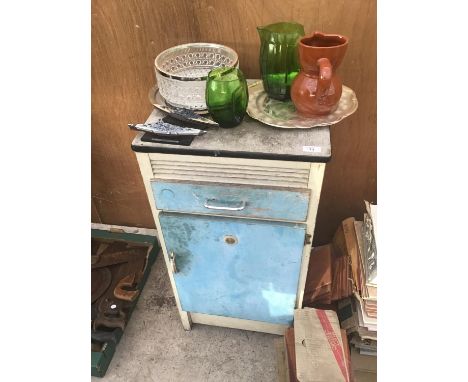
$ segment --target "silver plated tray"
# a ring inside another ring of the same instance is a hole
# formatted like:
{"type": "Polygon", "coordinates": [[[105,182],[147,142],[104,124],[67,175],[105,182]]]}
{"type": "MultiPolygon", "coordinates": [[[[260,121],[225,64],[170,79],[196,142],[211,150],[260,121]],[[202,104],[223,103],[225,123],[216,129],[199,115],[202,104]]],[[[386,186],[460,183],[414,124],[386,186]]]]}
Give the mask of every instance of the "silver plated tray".
{"type": "MultiPolygon", "coordinates": [[[[157,84],[156,84],[149,90],[149,94],[148,95],[150,103],[154,105],[155,104],[167,105],[175,107],[178,107],[175,105],[173,105],[164,99],[160,92],[157,84]]],[[[206,108],[202,110],[191,110],[194,112],[201,115],[209,114],[209,112],[206,108]]]]}
{"type": "Polygon", "coordinates": [[[335,124],[354,113],[358,107],[358,103],[357,98],[353,90],[343,85],[342,95],[337,109],[332,113],[324,116],[308,117],[304,117],[298,114],[292,101],[281,101],[270,99],[264,90],[262,82],[258,81],[249,86],[249,103],[247,108],[247,112],[249,116],[265,124],[282,128],[310,128],[335,124]]]}

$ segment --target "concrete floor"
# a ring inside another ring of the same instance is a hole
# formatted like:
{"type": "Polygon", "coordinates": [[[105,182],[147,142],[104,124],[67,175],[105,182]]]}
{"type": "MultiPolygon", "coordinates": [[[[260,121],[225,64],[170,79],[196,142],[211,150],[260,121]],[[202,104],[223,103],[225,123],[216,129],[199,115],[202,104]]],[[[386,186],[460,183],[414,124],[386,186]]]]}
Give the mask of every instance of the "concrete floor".
{"type": "Polygon", "coordinates": [[[159,253],[135,310],[120,342],[105,377],[101,378],[92,377],[93,382],[121,381],[126,382],[177,382],[181,381],[200,382],[273,382],[277,381],[276,367],[277,363],[274,341],[278,336],[268,334],[202,325],[194,325],[191,331],[186,332],[182,327],[167,273],[162,253],[159,253]]]}

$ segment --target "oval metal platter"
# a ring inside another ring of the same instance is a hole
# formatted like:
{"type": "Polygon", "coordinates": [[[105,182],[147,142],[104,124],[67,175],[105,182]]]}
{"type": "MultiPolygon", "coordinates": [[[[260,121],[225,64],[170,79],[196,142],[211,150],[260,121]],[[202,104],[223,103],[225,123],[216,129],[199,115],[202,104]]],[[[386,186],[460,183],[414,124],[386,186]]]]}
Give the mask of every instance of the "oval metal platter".
{"type": "Polygon", "coordinates": [[[264,90],[262,82],[258,81],[249,86],[249,101],[247,111],[249,116],[265,124],[281,128],[300,128],[302,129],[335,124],[354,113],[358,107],[358,100],[353,90],[343,85],[342,95],[339,102],[338,108],[332,113],[324,116],[308,117],[304,117],[298,114],[292,101],[281,101],[270,99],[264,90]]]}

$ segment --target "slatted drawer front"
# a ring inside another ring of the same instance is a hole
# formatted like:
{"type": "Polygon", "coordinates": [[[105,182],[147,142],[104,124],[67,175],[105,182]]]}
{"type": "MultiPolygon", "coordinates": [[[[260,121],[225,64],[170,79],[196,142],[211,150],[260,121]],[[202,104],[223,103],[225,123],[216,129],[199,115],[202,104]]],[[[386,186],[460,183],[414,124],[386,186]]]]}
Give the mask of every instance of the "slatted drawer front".
{"type": "Polygon", "coordinates": [[[307,217],[310,191],[306,189],[276,188],[263,186],[252,186],[189,181],[179,181],[159,179],[153,179],[151,182],[156,206],[159,210],[231,216],[239,216],[297,221],[305,221],[307,217]]]}
{"type": "Polygon", "coordinates": [[[309,179],[309,168],[295,168],[282,166],[281,163],[275,162],[270,166],[260,166],[238,163],[214,163],[213,160],[207,159],[201,162],[181,161],[176,161],[158,158],[150,160],[154,177],[162,179],[203,181],[221,183],[246,184],[253,185],[274,186],[292,188],[307,188],[309,179]]]}

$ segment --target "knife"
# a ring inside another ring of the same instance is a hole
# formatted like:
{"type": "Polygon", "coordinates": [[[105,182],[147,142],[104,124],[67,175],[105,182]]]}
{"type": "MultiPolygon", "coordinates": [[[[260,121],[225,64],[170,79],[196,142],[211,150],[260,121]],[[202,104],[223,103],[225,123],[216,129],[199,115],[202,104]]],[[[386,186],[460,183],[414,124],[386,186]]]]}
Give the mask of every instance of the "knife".
{"type": "Polygon", "coordinates": [[[154,103],[153,102],[153,106],[167,113],[172,117],[178,119],[182,121],[197,123],[201,124],[215,127],[219,127],[218,123],[210,119],[204,117],[200,115],[189,109],[174,107],[169,105],[165,105],[154,103]]]}
{"type": "Polygon", "coordinates": [[[206,133],[206,131],[198,129],[191,128],[178,126],[167,122],[163,122],[162,119],[154,122],[145,124],[128,124],[128,127],[133,130],[137,130],[154,134],[158,135],[175,136],[197,136],[202,135],[206,133]]]}

